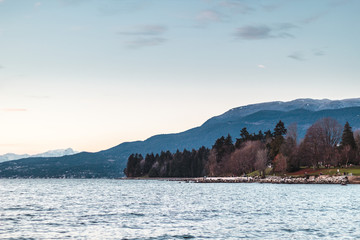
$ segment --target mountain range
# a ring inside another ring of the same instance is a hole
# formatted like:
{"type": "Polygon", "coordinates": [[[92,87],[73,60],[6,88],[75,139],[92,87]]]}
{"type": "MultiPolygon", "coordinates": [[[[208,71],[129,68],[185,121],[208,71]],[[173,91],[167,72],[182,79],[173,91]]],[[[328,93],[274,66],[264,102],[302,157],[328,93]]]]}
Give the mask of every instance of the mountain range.
{"type": "Polygon", "coordinates": [[[218,116],[211,118],[200,126],[179,133],[158,135],[151,137],[144,141],[126,142],[106,150],[94,153],[84,152],[68,156],[58,157],[30,158],[0,163],[0,177],[63,177],[86,178],[115,178],[123,176],[123,169],[125,168],[128,156],[133,153],[140,153],[144,155],[147,153],[157,153],[168,150],[174,153],[177,149],[182,150],[185,148],[190,150],[198,148],[202,146],[211,147],[217,138],[230,134],[234,140],[239,137],[240,131],[243,127],[247,128],[249,133],[261,131],[273,130],[277,122],[281,120],[288,126],[293,123],[296,123],[298,128],[298,135],[300,139],[304,137],[307,129],[318,120],[325,117],[330,117],[335,119],[343,126],[347,120],[353,128],[353,130],[360,129],[360,98],[355,99],[335,100],[322,99],[324,100],[304,99],[299,99],[287,102],[283,102],[279,101],[255,104],[234,108],[218,116]]]}
{"type": "Polygon", "coordinates": [[[0,162],[3,162],[8,161],[21,159],[28,158],[33,157],[31,158],[42,157],[58,157],[76,154],[76,153],[80,153],[78,151],[74,151],[72,148],[68,148],[66,149],[61,149],[51,150],[43,153],[31,155],[27,154],[19,154],[9,153],[2,155],[0,155],[0,162]]]}

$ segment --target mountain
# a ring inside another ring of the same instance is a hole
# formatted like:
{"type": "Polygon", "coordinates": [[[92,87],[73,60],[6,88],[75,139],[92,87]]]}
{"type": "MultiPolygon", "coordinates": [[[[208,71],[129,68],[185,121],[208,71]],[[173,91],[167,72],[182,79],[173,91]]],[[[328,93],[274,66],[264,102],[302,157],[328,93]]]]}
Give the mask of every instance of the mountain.
{"type": "Polygon", "coordinates": [[[76,151],[75,152],[72,148],[68,148],[66,149],[62,149],[52,150],[42,153],[34,155],[31,155],[31,157],[59,157],[63,156],[72,155],[80,152],[76,151]]]}
{"type": "Polygon", "coordinates": [[[114,178],[123,176],[123,170],[126,165],[128,156],[133,153],[140,153],[144,155],[152,152],[157,153],[161,151],[169,150],[173,152],[178,150],[198,148],[202,146],[211,147],[217,138],[229,134],[235,139],[239,136],[240,130],[245,126],[250,133],[269,130],[273,130],[277,122],[281,119],[287,127],[292,123],[297,123],[299,138],[303,138],[308,128],[319,119],[326,117],[330,117],[335,119],[343,126],[347,120],[353,128],[353,130],[360,129],[360,98],[354,99],[337,100],[335,101],[329,100],[299,99],[288,102],[272,102],[249,105],[236,108],[230,110],[221,115],[211,118],[202,125],[180,133],[157,135],[150,138],[144,141],[126,142],[106,150],[94,153],[88,153],[84,152],[73,155],[53,158],[32,158],[0,163],[0,177],[67,177],[86,178],[97,177],[114,178]]]}
{"type": "Polygon", "coordinates": [[[0,155],[0,162],[2,162],[20,159],[34,157],[58,157],[76,154],[76,153],[80,153],[77,151],[75,151],[71,148],[66,148],[68,149],[63,149],[51,150],[43,153],[32,155],[26,154],[22,154],[20,155],[12,153],[8,153],[3,155],[0,155]]]}
{"type": "Polygon", "coordinates": [[[21,154],[7,153],[8,154],[0,155],[0,162],[2,162],[14,160],[25,158],[27,158],[31,156],[28,154],[21,154]]]}

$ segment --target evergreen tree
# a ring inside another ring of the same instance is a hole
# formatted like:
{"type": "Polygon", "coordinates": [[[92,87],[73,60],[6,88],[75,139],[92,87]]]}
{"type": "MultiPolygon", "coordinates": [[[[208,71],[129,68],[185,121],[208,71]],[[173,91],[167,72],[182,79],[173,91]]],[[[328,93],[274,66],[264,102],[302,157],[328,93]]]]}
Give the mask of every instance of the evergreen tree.
{"type": "Polygon", "coordinates": [[[352,128],[348,122],[346,122],[345,126],[344,124],[344,129],[342,134],[341,143],[341,147],[347,146],[347,145],[351,147],[351,149],[355,149],[356,147],[356,143],[354,138],[354,134],[353,133],[352,128]]]}
{"type": "Polygon", "coordinates": [[[230,153],[234,151],[234,147],[233,143],[232,138],[229,133],[228,136],[225,138],[224,143],[225,152],[229,154],[230,153]]]}
{"type": "Polygon", "coordinates": [[[285,127],[284,123],[280,120],[277,124],[274,129],[274,137],[281,136],[285,135],[287,133],[287,129],[285,127]]]}
{"type": "Polygon", "coordinates": [[[249,140],[250,136],[249,132],[248,132],[246,127],[245,126],[242,130],[241,128],[240,135],[243,141],[245,141],[249,140]]]}
{"type": "Polygon", "coordinates": [[[270,144],[269,145],[270,150],[269,151],[269,156],[271,160],[274,160],[277,155],[280,151],[281,146],[284,142],[284,135],[286,134],[287,130],[285,127],[284,123],[280,120],[275,127],[274,130],[273,136],[274,136],[270,144]]]}
{"type": "Polygon", "coordinates": [[[221,138],[217,139],[215,143],[212,148],[215,150],[216,154],[216,161],[219,163],[224,155],[225,153],[224,147],[225,143],[225,139],[223,135],[221,138]]]}
{"type": "Polygon", "coordinates": [[[240,134],[240,138],[237,138],[235,143],[235,147],[238,148],[240,148],[242,143],[243,143],[250,139],[250,135],[249,132],[248,132],[246,127],[245,127],[241,129],[240,134]]]}
{"type": "Polygon", "coordinates": [[[144,173],[144,174],[148,174],[148,173],[155,162],[156,161],[155,157],[153,153],[149,154],[147,154],[145,158],[144,173]]]}
{"type": "Polygon", "coordinates": [[[273,133],[269,130],[268,130],[264,133],[265,135],[265,139],[271,139],[273,137],[273,133]]]}

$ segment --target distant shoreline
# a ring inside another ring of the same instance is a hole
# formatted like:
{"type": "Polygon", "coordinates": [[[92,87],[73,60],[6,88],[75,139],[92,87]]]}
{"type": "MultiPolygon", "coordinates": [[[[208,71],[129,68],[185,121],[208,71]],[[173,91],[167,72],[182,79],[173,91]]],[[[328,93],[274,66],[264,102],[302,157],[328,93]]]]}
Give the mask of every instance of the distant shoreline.
{"type": "Polygon", "coordinates": [[[197,183],[261,183],[284,184],[339,184],[343,185],[350,184],[360,184],[360,176],[336,176],[322,175],[315,177],[316,176],[302,177],[289,177],[269,176],[264,178],[256,177],[213,177],[177,178],[178,177],[170,178],[123,178],[120,180],[149,180],[172,181],[188,182],[197,183]]]}

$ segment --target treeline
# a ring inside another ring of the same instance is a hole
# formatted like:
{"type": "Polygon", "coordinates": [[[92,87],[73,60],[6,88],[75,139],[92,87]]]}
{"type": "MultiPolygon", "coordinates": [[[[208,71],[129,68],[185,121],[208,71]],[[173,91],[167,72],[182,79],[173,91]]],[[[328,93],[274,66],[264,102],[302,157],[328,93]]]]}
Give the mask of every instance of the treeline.
{"type": "Polygon", "coordinates": [[[179,150],[174,154],[169,151],[154,155],[155,154],[147,154],[144,159],[141,154],[132,154],[128,159],[127,166],[124,172],[127,177],[139,177],[143,176],[154,177],[197,177],[206,175],[206,166],[210,150],[204,147],[199,148],[201,149],[191,151],[185,150],[181,152],[179,150]]]}
{"type": "Polygon", "coordinates": [[[308,129],[304,139],[299,144],[297,141],[297,124],[291,124],[287,129],[281,120],[277,123],[273,131],[260,132],[250,134],[245,127],[240,132],[240,137],[234,141],[230,135],[217,139],[211,149],[203,147],[197,150],[188,151],[186,149],[181,152],[172,153],[168,151],[157,154],[148,154],[144,157],[140,154],[133,154],[129,157],[126,169],[124,171],[127,177],[140,177],[144,176],[153,177],[189,177],[212,176],[238,176],[258,170],[261,175],[265,176],[265,170],[270,166],[273,173],[279,173],[292,172],[298,170],[301,166],[305,166],[317,168],[321,166],[327,167],[354,164],[358,165],[360,162],[360,135],[358,130],[354,135],[351,126],[347,122],[343,128],[336,120],[330,118],[325,118],[318,121],[308,129]]]}

